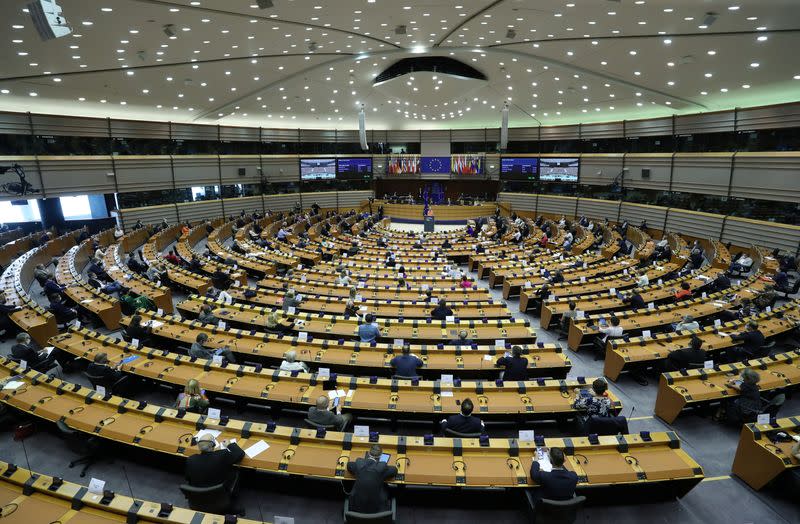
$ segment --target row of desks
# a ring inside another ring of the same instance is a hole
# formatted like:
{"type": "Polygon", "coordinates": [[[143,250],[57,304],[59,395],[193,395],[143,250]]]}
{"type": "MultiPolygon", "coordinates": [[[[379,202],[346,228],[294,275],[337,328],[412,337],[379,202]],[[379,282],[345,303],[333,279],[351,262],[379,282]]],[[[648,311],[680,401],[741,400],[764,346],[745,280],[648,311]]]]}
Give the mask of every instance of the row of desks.
{"type": "MultiPolygon", "coordinates": [[[[185,320],[176,317],[141,311],[142,319],[152,324],[153,334],[171,343],[178,342],[189,346],[201,331],[209,336],[208,346],[218,348],[226,346],[248,359],[279,361],[288,350],[295,350],[299,360],[318,366],[351,371],[358,370],[359,374],[379,371],[383,373],[391,369],[390,362],[393,357],[400,354],[402,346],[394,342],[408,343],[413,351],[425,364],[419,372],[425,376],[431,373],[453,372],[462,377],[473,375],[496,374],[493,356],[503,354],[511,346],[499,347],[492,345],[472,345],[468,346],[421,344],[411,341],[393,340],[393,344],[349,342],[342,339],[337,340],[318,338],[309,335],[305,341],[298,336],[273,335],[253,330],[242,330],[185,320]]],[[[571,364],[557,344],[534,344],[530,338],[527,344],[521,344],[524,353],[529,353],[530,375],[565,377],[571,364]]],[[[130,318],[124,317],[121,322],[126,325],[130,318]]]]}

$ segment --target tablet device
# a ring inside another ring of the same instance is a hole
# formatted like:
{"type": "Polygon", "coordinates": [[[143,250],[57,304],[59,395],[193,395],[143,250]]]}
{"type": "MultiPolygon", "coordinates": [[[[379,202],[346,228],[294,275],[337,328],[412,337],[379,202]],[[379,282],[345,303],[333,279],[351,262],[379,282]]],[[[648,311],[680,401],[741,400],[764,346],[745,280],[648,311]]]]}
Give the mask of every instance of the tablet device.
{"type": "Polygon", "coordinates": [[[332,403],[332,408],[334,408],[338,407],[340,399],[337,395],[336,397],[333,398],[332,403]]]}
{"type": "Polygon", "coordinates": [[[388,463],[388,462],[390,458],[390,454],[383,453],[380,458],[379,461],[383,463],[388,463]]]}

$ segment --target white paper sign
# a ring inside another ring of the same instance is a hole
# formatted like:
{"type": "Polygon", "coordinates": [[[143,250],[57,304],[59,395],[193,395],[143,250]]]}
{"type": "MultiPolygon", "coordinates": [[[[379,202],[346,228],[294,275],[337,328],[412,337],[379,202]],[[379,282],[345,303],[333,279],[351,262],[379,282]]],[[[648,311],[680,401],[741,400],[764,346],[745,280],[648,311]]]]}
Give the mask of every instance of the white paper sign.
{"type": "Polygon", "coordinates": [[[765,310],[767,313],[771,313],[772,309],[772,307],[771,306],[767,306],[765,309],[765,310]]]}
{"type": "Polygon", "coordinates": [[[223,361],[223,359],[222,355],[216,355],[212,356],[212,363],[218,365],[222,365],[223,361]]]}
{"type": "Polygon", "coordinates": [[[394,339],[393,342],[393,346],[397,346],[402,347],[404,343],[404,340],[402,339],[394,339]]]}
{"type": "Polygon", "coordinates": [[[616,293],[616,288],[609,288],[609,292],[611,295],[615,295],[616,293]]]}
{"type": "Polygon", "coordinates": [[[453,316],[446,316],[446,322],[450,323],[455,322],[455,317],[453,316]]]}
{"type": "Polygon", "coordinates": [[[24,371],[28,369],[28,364],[26,360],[20,360],[19,366],[21,369],[21,371],[24,371]]]}
{"type": "Polygon", "coordinates": [[[218,323],[218,327],[221,329],[226,329],[227,326],[225,321],[221,321],[221,319],[218,323]]]}
{"type": "Polygon", "coordinates": [[[521,442],[530,442],[534,441],[534,430],[519,430],[519,435],[518,440],[521,442]]]}
{"type": "Polygon", "coordinates": [[[265,441],[260,440],[244,450],[245,454],[250,458],[254,458],[261,453],[266,450],[270,447],[265,441]]]}
{"type": "Polygon", "coordinates": [[[714,327],[718,328],[721,327],[722,321],[721,323],[721,319],[715,319],[714,322],[714,327]]]}
{"type": "Polygon", "coordinates": [[[369,437],[369,426],[363,425],[355,425],[354,428],[353,435],[359,437],[369,437]]]}
{"type": "Polygon", "coordinates": [[[651,331],[649,330],[643,330],[642,334],[643,338],[650,338],[651,336],[651,331]]]}
{"type": "Polygon", "coordinates": [[[140,343],[139,339],[135,338],[134,337],[131,341],[131,344],[137,347],[138,347],[140,343]]]}
{"type": "Polygon", "coordinates": [[[704,368],[707,369],[712,369],[714,368],[714,364],[713,360],[706,360],[704,363],[704,368]]]}
{"type": "Polygon", "coordinates": [[[658,285],[662,285],[663,284],[663,280],[662,279],[658,279],[657,283],[658,285]]]}
{"type": "Polygon", "coordinates": [[[308,332],[299,332],[298,335],[298,340],[301,341],[307,341],[308,339],[308,332]]]}
{"type": "Polygon", "coordinates": [[[581,283],[585,283],[586,281],[586,277],[581,275],[580,280],[581,283]]]}
{"type": "Polygon", "coordinates": [[[330,376],[330,369],[328,368],[319,368],[317,374],[319,379],[320,378],[329,378],[330,376]]]}
{"type": "Polygon", "coordinates": [[[106,389],[104,386],[98,385],[95,389],[101,396],[105,397],[106,393],[106,389]]]}
{"type": "Polygon", "coordinates": [[[760,425],[768,425],[770,422],[770,416],[769,412],[764,414],[758,414],[756,423],[760,425]]]}
{"type": "Polygon", "coordinates": [[[505,348],[505,340],[503,339],[496,339],[495,342],[495,347],[501,348],[505,348]]]}
{"type": "Polygon", "coordinates": [[[584,319],[585,317],[585,312],[581,310],[576,310],[576,318],[579,319],[584,319]]]}
{"type": "Polygon", "coordinates": [[[221,410],[217,408],[210,408],[210,406],[207,410],[207,414],[208,418],[218,420],[222,419],[221,418],[221,410]]]}
{"type": "Polygon", "coordinates": [[[701,294],[701,298],[705,299],[706,297],[707,299],[707,294],[708,293],[704,292],[701,294]]]}
{"type": "Polygon", "coordinates": [[[649,310],[655,310],[655,304],[652,302],[651,302],[647,304],[648,311],[649,310]]]}
{"type": "Polygon", "coordinates": [[[296,313],[296,308],[292,306],[287,309],[287,313],[292,314],[292,315],[296,313]]]}
{"type": "Polygon", "coordinates": [[[490,355],[484,355],[484,360],[488,361],[492,361],[493,359],[494,358],[490,355]]]}
{"type": "Polygon", "coordinates": [[[97,478],[92,478],[88,486],[88,491],[99,495],[103,495],[106,482],[97,478]]]}
{"type": "Polygon", "coordinates": [[[532,287],[532,283],[528,281],[526,281],[524,285],[525,289],[531,289],[532,287]]]}
{"type": "Polygon", "coordinates": [[[441,383],[444,384],[448,384],[452,385],[453,383],[454,378],[452,374],[442,374],[441,377],[441,383]]]}

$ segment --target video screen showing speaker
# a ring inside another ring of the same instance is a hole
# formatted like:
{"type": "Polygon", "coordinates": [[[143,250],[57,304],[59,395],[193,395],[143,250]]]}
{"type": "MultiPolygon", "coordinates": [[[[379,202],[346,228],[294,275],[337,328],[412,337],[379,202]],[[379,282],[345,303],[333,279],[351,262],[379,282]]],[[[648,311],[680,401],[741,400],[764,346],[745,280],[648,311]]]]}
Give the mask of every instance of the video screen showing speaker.
{"type": "Polygon", "coordinates": [[[332,180],[336,178],[336,159],[331,158],[329,159],[300,159],[300,166],[301,180],[305,181],[310,180],[332,180]]]}
{"type": "Polygon", "coordinates": [[[500,180],[527,180],[532,181],[536,180],[538,163],[538,158],[516,157],[501,157],[500,180]]]}
{"type": "Polygon", "coordinates": [[[539,180],[545,182],[577,183],[579,176],[579,158],[541,158],[539,161],[539,180]]]}
{"type": "Polygon", "coordinates": [[[450,157],[422,157],[420,163],[420,172],[430,174],[450,174],[451,170],[451,162],[450,157]]]}
{"type": "Polygon", "coordinates": [[[368,180],[372,178],[373,169],[372,164],[372,158],[339,158],[337,161],[337,171],[336,178],[343,180],[368,180]]]}
{"type": "Polygon", "coordinates": [[[387,160],[387,174],[393,175],[400,174],[420,174],[420,155],[390,155],[387,160]]]}
{"type": "Polygon", "coordinates": [[[462,175],[481,175],[484,171],[484,159],[483,155],[473,154],[459,154],[451,156],[451,173],[462,175]]]}

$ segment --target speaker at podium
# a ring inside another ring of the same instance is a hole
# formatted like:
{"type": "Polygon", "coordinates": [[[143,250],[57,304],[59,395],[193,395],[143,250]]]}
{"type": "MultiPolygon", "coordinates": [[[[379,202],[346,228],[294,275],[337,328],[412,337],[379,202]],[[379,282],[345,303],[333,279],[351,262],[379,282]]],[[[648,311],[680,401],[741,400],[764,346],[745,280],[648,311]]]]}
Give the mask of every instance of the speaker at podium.
{"type": "Polygon", "coordinates": [[[435,220],[433,216],[425,216],[423,221],[424,231],[425,232],[434,232],[435,224],[435,220]]]}

